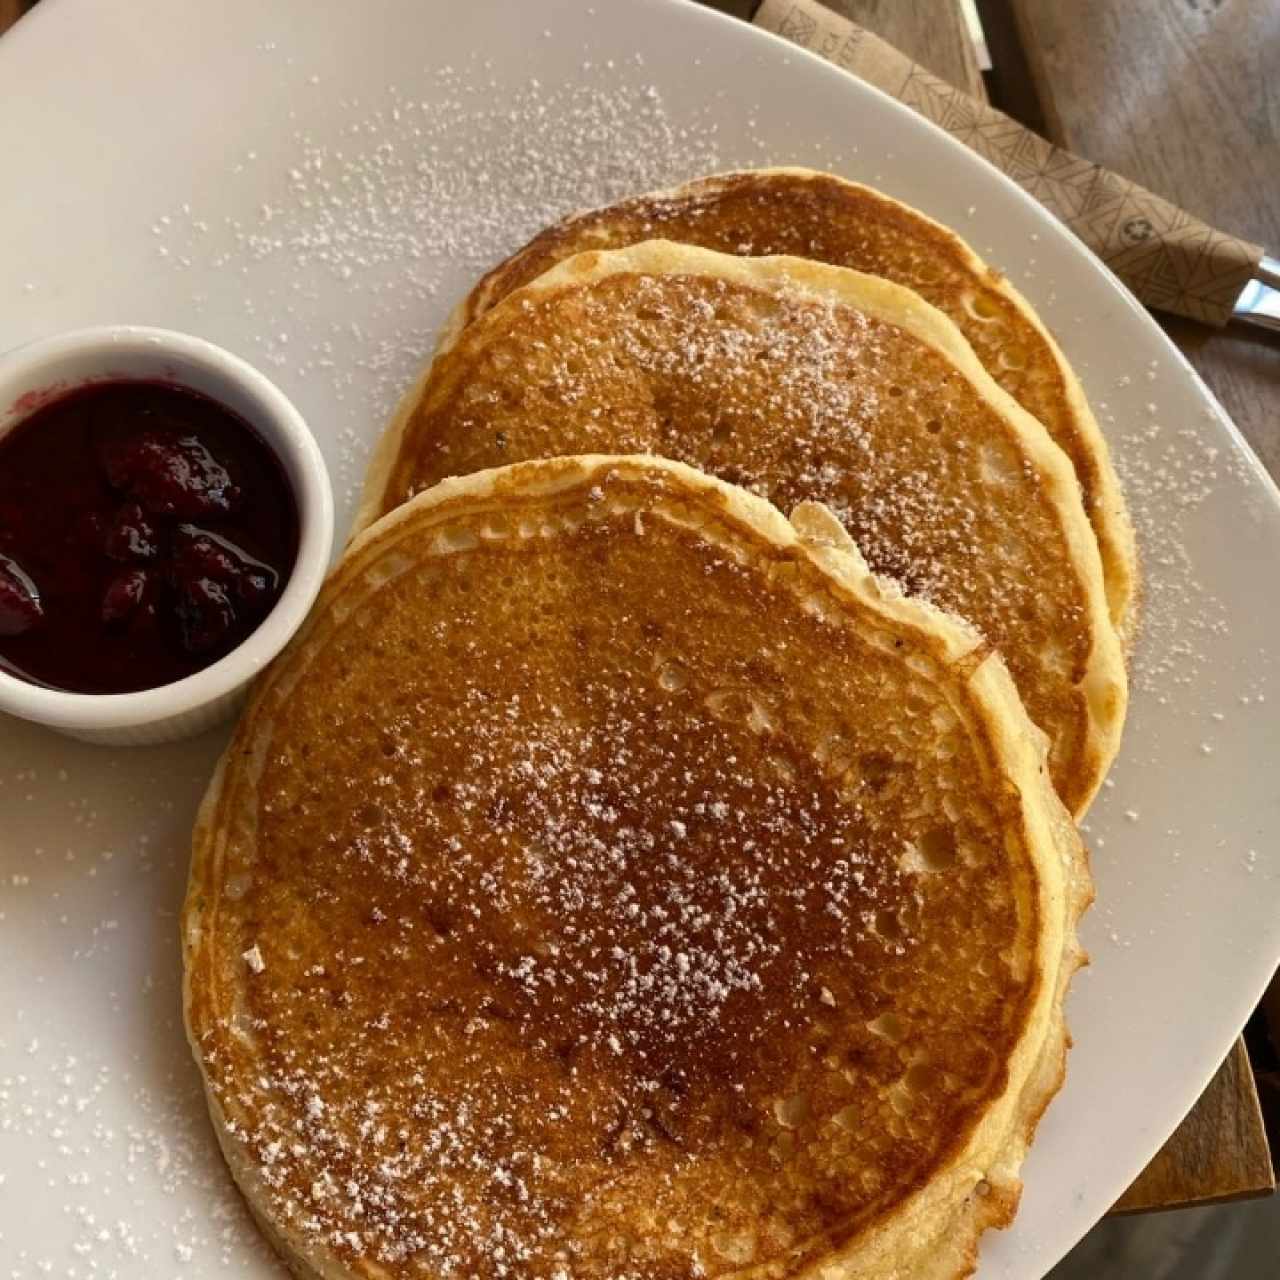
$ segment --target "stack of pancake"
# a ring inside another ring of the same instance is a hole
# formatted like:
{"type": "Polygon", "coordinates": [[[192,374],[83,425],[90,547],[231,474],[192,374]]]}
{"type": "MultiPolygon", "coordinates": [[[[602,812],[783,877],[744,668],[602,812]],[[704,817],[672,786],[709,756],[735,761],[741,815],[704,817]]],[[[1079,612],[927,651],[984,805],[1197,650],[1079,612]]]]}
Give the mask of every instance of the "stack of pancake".
{"type": "Polygon", "coordinates": [[[1082,959],[1074,929],[1092,891],[1076,826],[1116,753],[1126,702],[1124,651],[1134,627],[1134,538],[1103,440],[1063,356],[1023,299],[949,231],[879,193],[806,170],[769,170],[716,177],[565,220],[489,273],[460,307],[375,453],[354,540],[296,641],[260,683],[199,814],[184,929],[188,1026],[223,1151],[258,1220],[298,1276],[659,1280],[698,1276],[953,1277],[969,1274],[982,1230],[1013,1219],[1021,1160],[1065,1068],[1064,991],[1082,959]]]}

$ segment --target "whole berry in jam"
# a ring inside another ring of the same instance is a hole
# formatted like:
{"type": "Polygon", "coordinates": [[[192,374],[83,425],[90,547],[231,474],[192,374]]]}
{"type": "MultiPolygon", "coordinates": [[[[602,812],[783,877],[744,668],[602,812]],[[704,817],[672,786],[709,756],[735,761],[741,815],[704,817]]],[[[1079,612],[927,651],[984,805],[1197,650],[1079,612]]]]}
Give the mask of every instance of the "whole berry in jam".
{"type": "Polygon", "coordinates": [[[177,582],[175,608],[183,648],[192,655],[206,654],[219,649],[236,624],[237,618],[228,586],[206,576],[177,582]]]}
{"type": "Polygon", "coordinates": [[[230,514],[240,500],[240,492],[226,468],[197,437],[152,428],[133,434],[116,435],[105,442],[102,449],[105,472],[110,485],[136,499],[144,509],[157,515],[184,518],[230,514]]]}
{"type": "Polygon", "coordinates": [[[279,576],[273,568],[254,557],[230,539],[190,523],[182,523],[175,530],[168,577],[177,593],[183,645],[192,652],[207,652],[239,620],[259,617],[279,593],[279,576]]]}

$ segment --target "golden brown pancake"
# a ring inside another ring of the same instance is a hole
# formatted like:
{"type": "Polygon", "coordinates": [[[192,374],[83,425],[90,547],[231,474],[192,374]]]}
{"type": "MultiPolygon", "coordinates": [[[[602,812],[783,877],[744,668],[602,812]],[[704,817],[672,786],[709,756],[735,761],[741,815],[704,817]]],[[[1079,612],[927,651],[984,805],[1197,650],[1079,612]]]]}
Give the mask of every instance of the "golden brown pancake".
{"type": "Polygon", "coordinates": [[[188,1029],[226,1157],[252,1207],[299,1277],[660,1280],[699,1276],[949,1278],[969,1273],[979,1232],[1012,1218],[1025,1145],[1063,1070],[1063,990],[1079,959],[1073,928],[1088,891],[1079,839],[1045,777],[1042,739],[1027,720],[999,657],[969,628],[873,579],[836,519],[811,503],[787,521],[760,498],[660,459],[577,458],[527,464],[444,483],[378,523],[351,546],[296,640],[258,686],[201,809],[183,925],[188,1029]]]}
{"type": "Polygon", "coordinates": [[[993,379],[1044,425],[1072,462],[1099,545],[1113,623],[1127,648],[1136,624],[1138,570],[1135,536],[1107,446],[1077,378],[1054,339],[1019,292],[952,231],[914,209],[875,190],[830,175],[799,168],[773,168],[707,177],[666,192],[642,195],[599,209],[573,215],[546,229],[483,278],[450,320],[446,340],[477,316],[560,261],[584,250],[619,248],[656,237],[741,255],[794,255],[878,275],[912,289],[942,311],[958,326],[993,379]]]}
{"type": "Polygon", "coordinates": [[[1003,652],[1031,718],[1049,735],[1051,774],[1065,803],[1078,817],[1085,811],[1117,749],[1127,697],[1122,654],[1108,615],[1098,552],[1069,463],[1041,426],[990,379],[952,323],[916,295],[882,279],[794,258],[743,258],[661,241],[568,259],[471,323],[405,398],[370,467],[359,526],[441,479],[513,461],[584,452],[647,452],[675,458],[750,488],[787,509],[805,498],[823,501],[839,515],[873,568],[975,624],[1003,652]]]}

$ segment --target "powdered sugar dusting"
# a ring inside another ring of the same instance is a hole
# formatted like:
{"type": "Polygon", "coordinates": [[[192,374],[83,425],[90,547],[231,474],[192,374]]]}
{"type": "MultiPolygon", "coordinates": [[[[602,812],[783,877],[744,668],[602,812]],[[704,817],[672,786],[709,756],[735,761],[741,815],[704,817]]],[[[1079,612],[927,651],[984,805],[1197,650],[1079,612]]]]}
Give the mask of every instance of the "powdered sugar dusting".
{"type": "Polygon", "coordinates": [[[1138,535],[1142,560],[1141,635],[1131,673],[1134,688],[1163,703],[1176,701],[1206,676],[1218,640],[1230,627],[1226,609],[1215,592],[1214,584],[1202,577],[1187,546],[1187,523],[1213,497],[1228,470],[1233,485],[1250,485],[1248,469],[1234,451],[1223,452],[1195,425],[1169,422],[1153,402],[1140,418],[1120,424],[1104,401],[1097,408],[1106,427],[1121,436],[1116,461],[1138,535]]]}
{"type": "MultiPolygon", "coordinates": [[[[1019,999],[1000,959],[979,975],[956,957],[978,944],[1002,951],[1018,922],[983,798],[950,801],[947,767],[969,739],[934,684],[805,607],[809,595],[776,596],[731,534],[690,542],[684,525],[663,515],[664,485],[605,473],[569,509],[476,515],[394,549],[395,577],[366,568],[379,597],[352,611],[287,688],[302,721],[261,740],[268,756],[254,789],[259,839],[210,891],[207,944],[234,993],[197,1004],[196,1039],[229,1130],[253,1163],[271,1219],[345,1258],[367,1258],[398,1274],[549,1278],[564,1263],[556,1249],[582,1247],[585,1272],[652,1278],[694,1265],[716,1228],[700,1207],[718,1180],[770,1201],[781,1222],[797,1221],[782,1152],[806,1134],[816,1177],[838,1205],[866,1190],[854,1174],[884,1136],[924,1161],[940,1129],[923,1117],[961,1105],[965,1088],[905,1099],[903,1077],[953,1034],[938,1029],[961,1010],[1019,999]],[[906,1036],[909,1017],[874,1022],[921,966],[952,992],[945,1017],[906,1036]],[[689,1216],[688,1232],[614,1255],[601,1240],[646,1213],[689,1216]],[[930,907],[950,892],[981,895],[982,935],[930,907]],[[555,602],[587,566],[602,598],[567,615],[555,602]],[[826,1121],[856,1102],[867,1122],[830,1150],[826,1121]],[[313,759],[311,718],[344,742],[343,763],[313,759]],[[801,720],[784,691],[802,668],[815,706],[801,720]],[[917,711],[888,733],[884,716],[906,696],[917,711]],[[265,966],[250,974],[243,959],[256,938],[265,966]],[[836,688],[852,700],[822,712],[836,688]],[[401,673],[392,693],[382,663],[401,673]]],[[[949,1053],[949,1073],[985,1079],[992,1053],[949,1053]]]]}
{"type": "Polygon", "coordinates": [[[609,269],[548,290],[534,289],[484,318],[433,378],[431,392],[409,426],[384,501],[389,507],[449,476],[528,459],[578,452],[653,452],[701,468],[765,496],[784,512],[805,500],[821,500],[841,518],[873,570],[968,621],[1002,650],[1028,710],[1050,737],[1052,776],[1073,805],[1093,784],[1079,723],[1083,700],[1079,686],[1094,641],[1086,594],[1102,584],[1082,577],[1068,548],[1064,515],[1028,442],[939,352],[911,332],[799,282],[768,274],[726,279],[664,251],[634,249],[623,272],[609,269]]]}
{"type": "MultiPolygon", "coordinates": [[[[682,279],[656,274],[629,279],[622,298],[605,284],[568,300],[561,333],[554,310],[545,322],[532,302],[493,347],[493,364],[470,371],[471,381],[436,432],[438,455],[423,449],[413,487],[420,491],[447,473],[561,451],[650,449],[714,471],[787,509],[802,498],[823,501],[846,522],[871,566],[924,596],[984,625],[1000,618],[999,634],[1017,634],[1018,583],[1026,551],[1014,536],[994,534],[990,511],[1037,488],[1035,471],[1014,445],[998,441],[981,451],[949,415],[982,413],[974,398],[933,384],[945,371],[929,366],[920,346],[865,313],[796,289],[746,291],[718,280],[682,279]],[[516,385],[531,379],[531,359],[536,359],[540,398],[494,411],[505,387],[503,369],[514,368],[516,385]],[[499,447],[482,455],[493,419],[502,429],[499,447]],[[999,556],[1000,573],[980,574],[980,561],[999,556]],[[988,453],[1009,473],[993,472],[988,453]],[[529,332],[541,322],[552,332],[529,332]],[[651,396],[652,414],[639,407],[651,396]]],[[[1056,535],[1041,513],[1044,545],[1056,535]]]]}
{"type": "MultiPolygon", "coordinates": [[[[684,1146],[682,1109],[692,1061],[723,1062],[727,1073],[756,1038],[774,1033],[761,1001],[786,1025],[786,1010],[836,998],[791,956],[800,927],[808,933],[810,959],[836,955],[857,939],[901,957],[912,941],[876,934],[876,912],[902,874],[869,852],[857,808],[831,807],[782,759],[771,779],[739,760],[711,717],[685,728],[678,753],[662,746],[647,712],[620,690],[603,685],[575,690],[597,713],[580,720],[538,687],[496,702],[479,686],[433,733],[457,759],[456,770],[431,793],[375,780],[358,829],[337,852],[367,896],[375,950],[344,948],[304,972],[297,987],[272,988],[253,1033],[274,1050],[255,1071],[254,1090],[266,1101],[241,1120],[238,1094],[218,1089],[232,1115],[228,1130],[249,1144],[286,1223],[338,1251],[392,1265],[414,1259],[445,1276],[545,1274],[538,1260],[565,1229],[557,1199],[556,1131],[591,1133],[608,1113],[605,1143],[624,1152],[666,1142],[684,1146]],[[358,975],[380,962],[417,965],[425,931],[440,940],[439,960],[461,951],[490,982],[478,1003],[463,986],[410,1025],[399,1002],[369,1008],[358,975]],[[330,1008],[336,998],[347,1007],[345,1038],[318,1051],[278,1040],[274,1023],[293,1010],[330,1008]],[[536,1094],[549,1125],[532,1122],[505,1077],[511,1037],[530,1043],[559,1070],[518,1083],[536,1094]],[[375,1062],[389,1053],[416,1066],[407,1079],[382,1079],[375,1062]],[[743,851],[740,859],[721,855],[726,840],[743,851]]],[[[424,708],[384,723],[388,760],[412,769],[422,740],[424,708]]],[[[276,973],[278,947],[252,979],[260,984],[276,973]]]]}
{"type": "Polygon", "coordinates": [[[220,220],[211,220],[197,195],[153,219],[157,256],[168,269],[233,273],[242,279],[247,312],[262,361],[285,381],[329,384],[348,434],[334,462],[339,496],[352,501],[371,441],[434,344],[433,318],[488,269],[548,223],[578,208],[667,185],[724,167],[714,109],[675,122],[640,59],[585,63],[574,82],[497,85],[490,62],[476,56],[463,65],[432,68],[414,87],[390,86],[380,102],[339,101],[343,123],[320,138],[306,127],[291,127],[291,151],[278,172],[263,174],[263,161],[242,156],[229,167],[255,166],[254,189],[276,193],[220,220]],[[333,276],[361,298],[358,323],[321,315],[312,306],[317,275],[333,276]]]}
{"type": "MultiPolygon", "coordinates": [[[[197,1255],[236,1275],[249,1265],[269,1265],[269,1251],[248,1218],[216,1151],[211,1148],[199,1085],[186,1069],[161,1081],[149,1080],[136,1061],[126,1063],[95,1060],[78,1044],[74,1051],[34,1041],[27,1043],[22,1071],[0,1075],[0,1146],[20,1142],[47,1153],[30,1165],[7,1168],[0,1153],[0,1195],[28,1187],[61,1204],[60,1237],[37,1249],[4,1238],[11,1223],[0,1216],[0,1252],[18,1268],[4,1275],[55,1274],[76,1280],[140,1273],[166,1275],[197,1255]],[[205,1204],[199,1215],[178,1205],[194,1192],[205,1204]]],[[[11,1046],[0,1040],[0,1053],[12,1057],[11,1046]]]]}

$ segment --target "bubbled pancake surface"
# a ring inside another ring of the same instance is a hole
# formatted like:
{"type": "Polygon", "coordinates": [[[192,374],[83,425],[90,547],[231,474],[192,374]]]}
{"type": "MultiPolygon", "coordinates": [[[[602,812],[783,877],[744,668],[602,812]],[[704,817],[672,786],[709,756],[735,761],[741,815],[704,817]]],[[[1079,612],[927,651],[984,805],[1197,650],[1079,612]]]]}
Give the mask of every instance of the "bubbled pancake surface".
{"type": "Polygon", "coordinates": [[[1004,655],[1032,720],[1050,736],[1052,777],[1069,810],[1082,815],[1117,749],[1126,700],[1123,660],[1107,611],[1098,553],[1070,467],[1040,426],[990,380],[948,320],[908,291],[876,278],[790,258],[744,259],[666,242],[571,258],[470,325],[405,402],[370,468],[368,514],[381,513],[439,480],[508,462],[580,452],[647,452],[678,459],[754,490],[786,509],[804,498],[823,501],[842,519],[873,569],[976,624],[1004,655]]]}
{"type": "Polygon", "coordinates": [[[870,273],[909,287],[945,313],[959,328],[995,381],[1041,422],[1073,463],[1100,549],[1113,623],[1127,644],[1136,625],[1138,574],[1136,540],[1109,450],[1076,377],[1054,340],[1028,303],[954,232],[884,193],[830,175],[803,169],[768,168],[707,177],[666,192],[643,195],[569,217],[549,227],[480,280],[450,323],[453,332],[560,261],[584,250],[618,248],[656,237],[742,255],[794,255],[870,273]]]}
{"type": "Polygon", "coordinates": [[[883,596],[853,551],[805,541],[767,504],[667,461],[588,459],[526,465],[442,485],[389,517],[352,547],[298,638],[257,690],[201,811],[184,923],[188,1025],[224,1150],[255,1211],[301,1276],[659,1278],[748,1275],[957,1275],[968,1269],[978,1231],[1012,1216],[1021,1151],[1062,1070],[1061,996],[1074,959],[1080,846],[1044,777],[1040,750],[1001,665],[973,633],[914,602],[883,596]]]}

